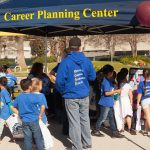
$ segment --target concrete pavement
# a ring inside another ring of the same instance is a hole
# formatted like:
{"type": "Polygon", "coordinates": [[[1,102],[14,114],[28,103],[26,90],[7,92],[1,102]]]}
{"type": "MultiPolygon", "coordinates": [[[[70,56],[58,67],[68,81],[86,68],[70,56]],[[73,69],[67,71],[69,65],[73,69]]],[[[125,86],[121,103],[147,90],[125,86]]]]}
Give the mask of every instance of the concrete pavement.
{"type": "MultiPolygon", "coordinates": [[[[120,139],[113,139],[107,134],[109,134],[108,130],[104,129],[103,130],[104,135],[105,133],[105,137],[92,137],[93,146],[92,150],[150,150],[150,137],[144,136],[140,133],[139,133],[136,135],[131,135],[127,132],[124,133],[125,137],[126,138],[120,139]]],[[[54,147],[49,150],[64,150],[66,146],[67,147],[71,147],[71,143],[68,137],[61,134],[61,125],[57,123],[54,121],[52,121],[50,127],[49,127],[54,140],[54,147]]],[[[18,141],[15,143],[11,143],[9,142],[10,138],[10,134],[7,128],[5,131],[4,137],[0,145],[0,150],[21,150],[23,142],[22,141],[18,141]]]]}

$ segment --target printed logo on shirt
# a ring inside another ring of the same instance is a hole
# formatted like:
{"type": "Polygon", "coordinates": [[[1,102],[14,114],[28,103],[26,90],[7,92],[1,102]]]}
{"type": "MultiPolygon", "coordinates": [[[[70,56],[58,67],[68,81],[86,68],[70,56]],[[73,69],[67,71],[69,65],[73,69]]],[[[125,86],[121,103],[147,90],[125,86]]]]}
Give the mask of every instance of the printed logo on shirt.
{"type": "Polygon", "coordinates": [[[0,110],[4,105],[4,104],[1,100],[0,103],[0,110]]]}
{"type": "Polygon", "coordinates": [[[150,86],[146,86],[146,94],[144,95],[150,95],[150,86]]]}
{"type": "Polygon", "coordinates": [[[76,69],[78,70],[74,70],[74,74],[75,86],[82,84],[83,84],[83,80],[87,79],[85,78],[83,72],[85,72],[81,69],[76,69]]]}

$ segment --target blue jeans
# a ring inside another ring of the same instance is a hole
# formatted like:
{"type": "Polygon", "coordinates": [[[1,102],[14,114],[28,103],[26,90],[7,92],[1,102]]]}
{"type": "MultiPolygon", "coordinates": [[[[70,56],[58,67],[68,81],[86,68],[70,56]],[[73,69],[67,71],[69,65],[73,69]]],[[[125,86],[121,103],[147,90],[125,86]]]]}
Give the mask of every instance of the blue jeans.
{"type": "Polygon", "coordinates": [[[42,137],[41,131],[39,126],[39,122],[38,120],[34,122],[23,122],[23,126],[24,140],[24,146],[23,150],[32,150],[32,138],[34,138],[36,144],[37,150],[44,150],[43,138],[42,137]]]}
{"type": "Polygon", "coordinates": [[[114,114],[113,109],[114,108],[110,107],[100,106],[100,115],[96,123],[96,130],[100,130],[100,128],[102,124],[107,118],[108,117],[111,130],[114,131],[118,130],[117,129],[115,122],[114,114]]]}
{"type": "Polygon", "coordinates": [[[91,139],[90,128],[89,111],[89,97],[84,97],[86,98],[76,99],[65,99],[65,105],[68,117],[69,125],[69,135],[72,141],[72,150],[83,150],[83,147],[87,146],[91,146],[92,144],[91,139]]]}

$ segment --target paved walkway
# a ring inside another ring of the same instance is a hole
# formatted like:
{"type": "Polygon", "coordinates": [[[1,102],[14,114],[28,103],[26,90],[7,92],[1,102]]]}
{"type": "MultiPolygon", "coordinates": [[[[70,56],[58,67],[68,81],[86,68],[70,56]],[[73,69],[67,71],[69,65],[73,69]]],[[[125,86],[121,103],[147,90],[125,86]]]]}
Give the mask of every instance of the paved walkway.
{"type": "MultiPolygon", "coordinates": [[[[125,138],[121,139],[113,139],[107,134],[109,134],[108,130],[104,129],[103,132],[104,130],[105,137],[92,137],[93,145],[93,146],[92,150],[150,150],[150,137],[145,137],[141,134],[139,133],[135,136],[128,134],[130,133],[125,132],[125,138]]],[[[53,121],[50,126],[50,130],[54,138],[54,147],[50,150],[64,150],[66,146],[67,147],[70,147],[71,145],[69,138],[67,136],[63,136],[61,133],[61,125],[53,121]]],[[[1,144],[0,145],[0,150],[21,150],[23,141],[17,141],[17,143],[10,143],[9,140],[10,140],[9,135],[10,137],[8,129],[5,129],[5,132],[4,137],[1,144]]]]}

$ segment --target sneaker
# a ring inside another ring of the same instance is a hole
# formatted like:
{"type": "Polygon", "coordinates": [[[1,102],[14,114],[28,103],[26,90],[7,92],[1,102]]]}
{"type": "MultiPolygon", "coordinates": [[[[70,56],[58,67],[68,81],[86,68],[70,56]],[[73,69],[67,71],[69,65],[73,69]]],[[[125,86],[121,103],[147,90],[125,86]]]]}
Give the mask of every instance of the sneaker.
{"type": "Polygon", "coordinates": [[[118,131],[114,131],[113,133],[112,131],[112,136],[110,137],[115,138],[124,138],[124,135],[120,134],[118,131]]]}
{"type": "Polygon", "coordinates": [[[104,133],[103,135],[99,130],[93,130],[91,133],[92,136],[103,137],[104,137],[104,133]]]}
{"type": "Polygon", "coordinates": [[[119,133],[123,133],[124,131],[122,128],[119,132],[119,133]]]}
{"type": "Polygon", "coordinates": [[[148,132],[146,131],[144,131],[143,134],[143,136],[148,136],[148,132]]]}
{"type": "Polygon", "coordinates": [[[91,150],[92,146],[84,146],[83,149],[86,150],[91,150]]]}
{"type": "Polygon", "coordinates": [[[136,135],[136,131],[132,129],[131,129],[126,130],[132,135],[136,135]]]}

